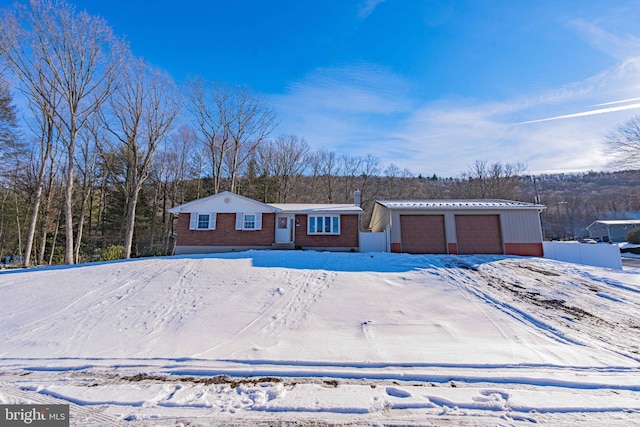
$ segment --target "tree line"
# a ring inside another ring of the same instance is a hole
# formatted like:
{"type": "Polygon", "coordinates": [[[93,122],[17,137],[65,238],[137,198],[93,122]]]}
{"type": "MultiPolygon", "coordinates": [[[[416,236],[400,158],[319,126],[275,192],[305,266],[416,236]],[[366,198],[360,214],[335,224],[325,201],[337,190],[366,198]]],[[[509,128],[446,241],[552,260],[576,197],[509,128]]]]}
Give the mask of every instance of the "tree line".
{"type": "MultiPolygon", "coordinates": [[[[122,247],[121,258],[171,253],[175,221],[166,209],[188,201],[227,190],[267,203],[353,203],[353,190],[361,190],[365,228],[375,200],[406,198],[495,198],[534,201],[540,197],[530,193],[524,165],[479,160],[457,178],[423,177],[393,164],[384,164],[373,155],[349,156],[326,150],[313,150],[303,137],[290,134],[275,135],[277,116],[264,97],[245,86],[224,84],[195,77],[181,83],[132,54],[126,42],[115,36],[105,20],[77,9],[61,0],[33,0],[0,10],[0,56],[2,60],[0,92],[0,257],[9,254],[19,256],[23,265],[85,262],[103,257],[109,248],[122,247]],[[19,111],[14,102],[14,94],[22,100],[19,111]]],[[[570,204],[568,195],[553,195],[570,204]]]]}

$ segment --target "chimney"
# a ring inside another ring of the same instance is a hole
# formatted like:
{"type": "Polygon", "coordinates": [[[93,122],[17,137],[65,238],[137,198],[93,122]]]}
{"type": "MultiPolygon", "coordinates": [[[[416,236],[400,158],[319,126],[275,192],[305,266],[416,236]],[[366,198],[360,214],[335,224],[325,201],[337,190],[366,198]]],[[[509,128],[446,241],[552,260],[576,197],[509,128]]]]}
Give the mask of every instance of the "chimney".
{"type": "Polygon", "coordinates": [[[354,192],[354,205],[360,207],[361,203],[361,194],[359,190],[357,188],[354,192]]]}

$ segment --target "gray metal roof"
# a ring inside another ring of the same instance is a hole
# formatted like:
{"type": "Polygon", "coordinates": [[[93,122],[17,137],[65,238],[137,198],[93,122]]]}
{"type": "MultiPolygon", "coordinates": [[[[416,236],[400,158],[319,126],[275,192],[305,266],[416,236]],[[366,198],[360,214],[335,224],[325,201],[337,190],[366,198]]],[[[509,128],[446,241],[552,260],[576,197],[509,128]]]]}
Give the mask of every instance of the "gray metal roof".
{"type": "Polygon", "coordinates": [[[307,204],[303,203],[299,204],[295,203],[273,203],[268,205],[278,209],[284,213],[301,213],[299,214],[310,213],[358,213],[363,212],[361,208],[352,204],[307,204]]]}
{"type": "Polygon", "coordinates": [[[378,201],[376,202],[389,209],[532,209],[541,210],[545,208],[544,205],[515,201],[496,199],[432,199],[430,200],[388,200],[378,201]]]}

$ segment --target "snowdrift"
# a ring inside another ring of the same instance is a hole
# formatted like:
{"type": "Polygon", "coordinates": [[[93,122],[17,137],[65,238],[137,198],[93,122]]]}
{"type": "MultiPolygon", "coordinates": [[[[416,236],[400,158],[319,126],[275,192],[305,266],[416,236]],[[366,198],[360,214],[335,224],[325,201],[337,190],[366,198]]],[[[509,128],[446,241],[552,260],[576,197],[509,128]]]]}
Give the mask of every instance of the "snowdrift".
{"type": "Polygon", "coordinates": [[[146,259],[96,264],[0,272],[1,367],[0,403],[70,402],[73,423],[102,425],[125,420],[138,425],[174,425],[182,419],[197,424],[287,421],[310,422],[417,422],[425,420],[473,420],[473,424],[507,422],[604,420],[623,424],[639,416],[640,278],[636,271],[613,271],[533,258],[489,256],[427,256],[381,253],[327,253],[292,251],[252,251],[240,253],[146,259]]]}

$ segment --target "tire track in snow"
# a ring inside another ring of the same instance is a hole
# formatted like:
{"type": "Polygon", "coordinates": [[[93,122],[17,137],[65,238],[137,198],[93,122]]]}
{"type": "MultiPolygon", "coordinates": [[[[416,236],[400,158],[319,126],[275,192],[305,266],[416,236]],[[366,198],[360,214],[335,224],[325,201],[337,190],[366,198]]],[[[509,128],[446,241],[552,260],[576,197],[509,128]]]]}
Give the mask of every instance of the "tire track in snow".
{"type": "Polygon", "coordinates": [[[609,279],[599,279],[595,276],[579,271],[567,274],[564,268],[562,274],[554,272],[554,264],[545,260],[529,259],[525,261],[517,259],[506,259],[499,262],[481,265],[476,273],[486,285],[481,288],[483,293],[502,304],[509,297],[508,304],[521,312],[534,313],[563,336],[581,345],[603,349],[640,362],[640,309],[640,296],[625,286],[620,286],[609,279]]]}
{"type": "Polygon", "coordinates": [[[128,274],[123,277],[124,283],[119,287],[108,292],[107,295],[112,295],[106,300],[102,300],[85,310],[77,312],[78,320],[85,320],[85,324],[78,322],[71,340],[84,342],[81,352],[93,346],[91,339],[98,328],[104,328],[107,321],[110,321],[110,326],[114,328],[122,328],[123,323],[136,327],[142,323],[144,318],[144,301],[137,301],[148,288],[156,287],[158,283],[163,283],[162,277],[167,274],[175,274],[175,265],[167,263],[155,262],[159,268],[147,270],[152,274],[128,274]],[[130,317],[136,320],[130,322],[130,317]],[[87,312],[91,314],[95,313],[95,315],[87,315],[87,312]]]}
{"type": "Polygon", "coordinates": [[[271,320],[266,328],[272,336],[277,336],[284,328],[293,329],[297,328],[306,317],[312,305],[320,299],[323,292],[327,289],[332,286],[336,276],[335,272],[320,270],[309,270],[298,276],[287,275],[287,280],[286,286],[294,292],[283,291],[287,301],[278,311],[271,316],[271,320]]]}
{"type": "MultiPolygon", "coordinates": [[[[448,282],[453,284],[464,292],[472,296],[476,299],[482,302],[483,306],[487,304],[504,313],[517,321],[530,325],[543,334],[560,343],[565,343],[582,345],[582,343],[569,338],[549,324],[542,321],[524,311],[519,309],[513,305],[499,300],[482,290],[490,287],[489,283],[478,274],[472,274],[466,268],[456,267],[438,267],[435,274],[445,277],[448,282]]],[[[493,321],[491,323],[502,333],[502,331],[493,321]]],[[[432,271],[427,273],[434,274],[432,271]]]]}
{"type": "MultiPolygon", "coordinates": [[[[256,329],[263,330],[269,325],[270,321],[267,319],[273,308],[282,302],[272,293],[272,301],[262,307],[258,314],[252,318],[228,338],[212,346],[208,347],[204,350],[194,354],[190,357],[201,357],[207,353],[239,340],[245,335],[254,336],[256,329]]],[[[250,288],[242,290],[240,293],[235,293],[231,298],[236,299],[243,295],[251,293],[267,291],[265,284],[282,283],[284,282],[289,283],[288,277],[291,276],[293,270],[289,269],[269,269],[269,270],[261,270],[258,275],[259,279],[250,288]],[[269,271],[270,275],[265,273],[269,271]]]]}
{"type": "MultiPolygon", "coordinates": [[[[108,295],[127,289],[127,295],[131,290],[131,284],[136,282],[139,278],[139,272],[121,266],[114,271],[110,271],[110,277],[101,280],[94,284],[80,284],[80,286],[92,286],[78,298],[74,299],[68,304],[44,316],[23,324],[16,330],[12,331],[11,340],[6,341],[15,343],[12,349],[28,344],[42,342],[53,328],[62,327],[71,331],[69,341],[77,341],[79,337],[85,339],[88,330],[90,331],[98,325],[103,316],[98,320],[86,314],[101,310],[95,310],[106,303],[104,290],[100,285],[104,283],[112,283],[112,277],[125,272],[121,279],[124,283],[116,288],[107,292],[108,295]],[[63,324],[59,325],[52,320],[62,320],[63,324]]],[[[152,278],[172,268],[170,265],[164,265],[152,278]]],[[[69,286],[77,286],[78,284],[70,280],[69,286]]],[[[107,265],[97,267],[108,268],[107,265]]]]}
{"type": "Polygon", "coordinates": [[[103,412],[104,406],[91,406],[79,405],[59,397],[55,397],[35,390],[26,390],[8,383],[4,382],[0,384],[3,395],[7,396],[9,402],[19,404],[57,405],[62,404],[69,404],[71,425],[94,426],[121,426],[126,425],[123,421],[116,417],[107,414],[103,412]]]}
{"type": "Polygon", "coordinates": [[[193,357],[201,357],[209,352],[234,342],[241,341],[245,336],[255,338],[259,336],[271,341],[276,340],[285,329],[297,329],[307,316],[311,307],[321,296],[325,289],[329,288],[335,279],[336,273],[322,270],[269,269],[272,275],[266,275],[262,272],[262,282],[266,282],[273,286],[267,289],[263,286],[258,288],[253,287],[253,291],[266,291],[271,293],[272,300],[261,309],[259,313],[235,332],[227,339],[191,356],[193,357]]]}

